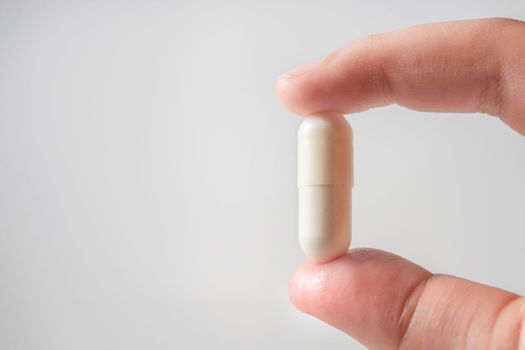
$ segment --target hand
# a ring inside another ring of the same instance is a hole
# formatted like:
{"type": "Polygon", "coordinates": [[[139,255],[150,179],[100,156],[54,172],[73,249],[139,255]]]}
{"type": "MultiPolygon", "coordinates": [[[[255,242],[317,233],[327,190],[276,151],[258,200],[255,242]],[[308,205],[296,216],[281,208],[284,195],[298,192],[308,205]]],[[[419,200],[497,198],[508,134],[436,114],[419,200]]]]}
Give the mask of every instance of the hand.
{"type": "MultiPolygon", "coordinates": [[[[283,104],[294,113],[308,115],[324,112],[350,113],[395,103],[415,110],[439,112],[479,112],[497,116],[519,133],[525,136],[525,23],[507,19],[486,19],[424,25],[366,38],[338,51],[321,61],[285,74],[277,80],[277,93],[283,104]]],[[[369,249],[353,249],[347,254],[329,263],[321,265],[307,262],[298,268],[291,280],[289,288],[290,298],[297,308],[341,329],[369,348],[442,349],[460,348],[479,349],[525,349],[525,298],[502,290],[450,276],[433,274],[419,266],[390,253],[369,249]]]]}

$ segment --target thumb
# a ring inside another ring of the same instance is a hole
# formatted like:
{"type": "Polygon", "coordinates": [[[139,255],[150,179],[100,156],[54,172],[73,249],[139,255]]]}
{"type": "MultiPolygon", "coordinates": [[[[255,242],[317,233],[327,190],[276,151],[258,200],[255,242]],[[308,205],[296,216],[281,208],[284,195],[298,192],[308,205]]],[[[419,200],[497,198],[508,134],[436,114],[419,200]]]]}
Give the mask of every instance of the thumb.
{"type": "Polygon", "coordinates": [[[502,290],[446,275],[436,275],[402,258],[383,251],[368,249],[354,249],[339,259],[323,265],[307,262],[298,268],[290,282],[289,292],[292,303],[299,309],[314,316],[352,336],[368,348],[377,349],[448,349],[455,348],[478,349],[525,349],[525,298],[502,290]]]}

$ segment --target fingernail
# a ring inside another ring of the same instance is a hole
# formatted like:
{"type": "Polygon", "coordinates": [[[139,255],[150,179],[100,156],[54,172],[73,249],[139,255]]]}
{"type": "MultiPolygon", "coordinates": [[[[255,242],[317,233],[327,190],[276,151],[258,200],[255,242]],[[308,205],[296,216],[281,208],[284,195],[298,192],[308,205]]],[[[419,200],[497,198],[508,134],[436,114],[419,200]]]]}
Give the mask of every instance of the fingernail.
{"type": "Polygon", "coordinates": [[[292,78],[296,78],[306,73],[319,64],[321,62],[318,60],[313,62],[312,62],[302,65],[291,70],[279,76],[279,79],[283,78],[287,79],[292,78]]]}

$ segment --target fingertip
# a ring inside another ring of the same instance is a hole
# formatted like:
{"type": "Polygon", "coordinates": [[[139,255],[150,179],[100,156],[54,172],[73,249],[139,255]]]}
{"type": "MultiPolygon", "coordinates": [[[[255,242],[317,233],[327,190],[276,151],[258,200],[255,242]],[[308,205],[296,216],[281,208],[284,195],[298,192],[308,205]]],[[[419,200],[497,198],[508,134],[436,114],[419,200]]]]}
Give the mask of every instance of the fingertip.
{"type": "Polygon", "coordinates": [[[350,254],[345,254],[340,257],[327,263],[318,263],[311,261],[305,262],[297,268],[292,277],[289,284],[289,297],[291,302],[298,310],[312,315],[338,328],[342,327],[348,315],[344,310],[352,307],[354,296],[359,294],[359,283],[355,283],[360,279],[359,272],[349,267],[352,262],[353,258],[350,254]]]}
{"type": "Polygon", "coordinates": [[[300,115],[308,115],[307,108],[309,91],[304,87],[300,78],[295,77],[291,77],[286,74],[278,77],[276,84],[276,94],[281,103],[292,113],[300,115]]]}
{"type": "Polygon", "coordinates": [[[385,105],[391,103],[390,96],[385,95],[385,85],[381,69],[379,69],[381,59],[379,57],[371,58],[369,52],[361,42],[357,42],[346,48],[341,49],[331,54],[321,61],[310,64],[279,76],[276,83],[276,94],[280,101],[287,109],[296,114],[305,116],[318,114],[324,112],[331,112],[343,114],[362,111],[375,106],[385,105]]]}
{"type": "Polygon", "coordinates": [[[290,279],[288,291],[289,293],[289,298],[293,305],[299,310],[306,313],[312,313],[323,300],[326,294],[328,276],[326,271],[320,267],[320,265],[310,261],[307,261],[300,265],[295,271],[290,279]]]}
{"type": "Polygon", "coordinates": [[[286,79],[297,78],[307,73],[317,66],[321,63],[321,60],[317,60],[312,62],[298,66],[293,69],[288,71],[285,73],[280,75],[277,79],[282,78],[286,79]]]}
{"type": "Polygon", "coordinates": [[[403,297],[420,280],[431,274],[429,272],[395,255],[382,251],[370,249],[352,249],[350,252],[328,263],[318,264],[311,262],[306,262],[299,266],[293,274],[289,284],[289,299],[298,310],[309,314],[349,334],[364,344],[373,345],[396,344],[397,324],[393,315],[399,312],[403,297]]]}
{"type": "Polygon", "coordinates": [[[338,105],[331,103],[331,100],[338,97],[338,93],[334,94],[334,78],[331,73],[333,69],[330,64],[331,60],[327,59],[323,59],[296,68],[279,76],[276,83],[276,92],[277,96],[283,105],[293,113],[300,115],[305,116],[327,111],[336,112],[343,112],[338,110],[338,105]]]}

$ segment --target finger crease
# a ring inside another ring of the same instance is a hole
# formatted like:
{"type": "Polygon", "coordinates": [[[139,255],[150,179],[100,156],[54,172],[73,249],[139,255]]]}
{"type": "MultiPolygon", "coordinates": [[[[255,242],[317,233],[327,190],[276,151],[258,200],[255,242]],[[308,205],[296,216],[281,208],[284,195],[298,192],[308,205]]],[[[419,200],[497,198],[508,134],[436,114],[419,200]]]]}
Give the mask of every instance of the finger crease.
{"type": "Polygon", "coordinates": [[[430,275],[421,281],[417,283],[407,295],[403,302],[401,314],[398,320],[397,324],[397,328],[399,331],[399,349],[402,345],[406,340],[408,332],[413,322],[415,314],[419,304],[421,296],[422,296],[430,280],[436,276],[434,275],[430,275]]]}
{"type": "Polygon", "coordinates": [[[501,324],[501,320],[506,310],[513,307],[520,307],[518,315],[515,325],[504,323],[505,330],[509,337],[507,340],[510,344],[514,344],[516,349],[525,349],[525,325],[524,321],[525,313],[525,297],[513,296],[503,303],[497,312],[490,328],[490,345],[495,345],[490,348],[497,348],[498,343],[501,343],[502,339],[494,336],[497,334],[501,335],[502,333],[496,332],[496,328],[501,324]]]}

